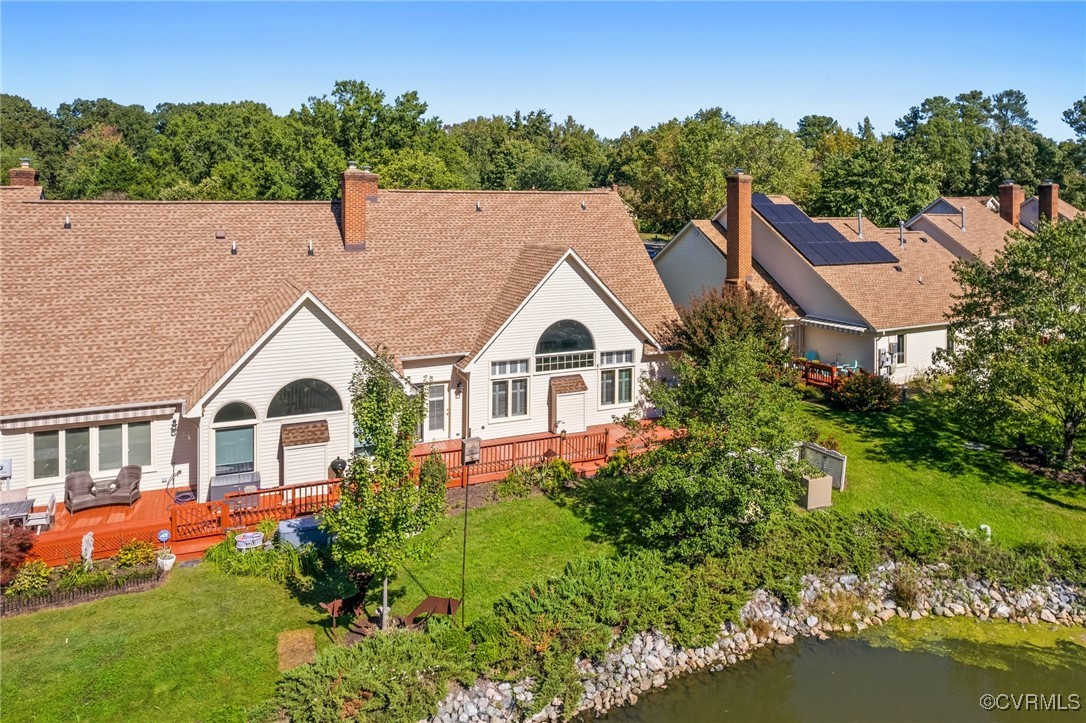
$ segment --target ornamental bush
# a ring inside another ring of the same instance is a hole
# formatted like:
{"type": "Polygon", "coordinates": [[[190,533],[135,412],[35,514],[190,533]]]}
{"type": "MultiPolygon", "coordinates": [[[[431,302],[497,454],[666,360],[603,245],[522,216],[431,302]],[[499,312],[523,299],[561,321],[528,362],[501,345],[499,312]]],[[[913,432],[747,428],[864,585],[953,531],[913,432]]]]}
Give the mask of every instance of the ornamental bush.
{"type": "Polygon", "coordinates": [[[133,539],[129,542],[125,543],[119,548],[114,560],[117,566],[125,568],[151,564],[156,564],[156,551],[153,543],[133,539]]]}
{"type": "Polygon", "coordinates": [[[6,589],[5,595],[24,598],[42,594],[47,591],[50,580],[50,569],[41,559],[32,559],[20,566],[6,589]]]}
{"type": "Polygon", "coordinates": [[[847,411],[858,412],[880,412],[889,410],[897,400],[898,395],[897,388],[889,379],[880,375],[859,372],[842,378],[835,388],[829,390],[828,397],[831,403],[847,411]]]}
{"type": "Polygon", "coordinates": [[[0,585],[7,586],[25,560],[33,546],[33,539],[30,532],[26,528],[5,523],[0,526],[0,585]]]}

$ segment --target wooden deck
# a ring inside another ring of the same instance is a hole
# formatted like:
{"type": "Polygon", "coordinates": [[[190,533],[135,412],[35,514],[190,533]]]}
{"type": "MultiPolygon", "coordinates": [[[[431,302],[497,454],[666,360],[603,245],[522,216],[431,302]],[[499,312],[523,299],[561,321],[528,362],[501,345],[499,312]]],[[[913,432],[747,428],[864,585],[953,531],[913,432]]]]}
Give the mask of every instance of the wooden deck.
{"type": "MultiPolygon", "coordinates": [[[[115,555],[120,546],[134,539],[157,543],[157,534],[164,529],[171,531],[171,549],[183,560],[198,557],[232,530],[250,529],[264,518],[284,520],[318,512],[339,498],[338,480],[321,480],[312,482],[231,494],[223,501],[174,503],[172,496],[164,490],[146,490],[135,504],[103,507],[71,514],[58,502],[54,528],[37,536],[32,553],[53,566],[80,559],[82,538],[89,530],[94,532],[94,558],[101,559],[115,555]]],[[[499,480],[515,465],[535,466],[552,457],[567,459],[581,475],[592,474],[621,445],[628,445],[634,454],[644,451],[644,442],[628,439],[624,427],[612,424],[592,427],[583,433],[563,435],[537,434],[487,441],[482,445],[482,460],[470,469],[469,485],[499,480]]],[[[441,454],[449,469],[448,487],[460,487],[463,481],[459,439],[444,442],[416,445],[413,455],[419,463],[434,450],[441,454]]]]}

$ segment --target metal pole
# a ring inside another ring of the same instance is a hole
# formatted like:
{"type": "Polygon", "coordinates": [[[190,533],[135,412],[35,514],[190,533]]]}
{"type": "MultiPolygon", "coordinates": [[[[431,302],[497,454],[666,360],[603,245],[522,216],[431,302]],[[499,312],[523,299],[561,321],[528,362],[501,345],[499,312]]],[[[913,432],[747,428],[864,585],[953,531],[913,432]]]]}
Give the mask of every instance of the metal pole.
{"type": "Polygon", "coordinates": [[[465,463],[462,454],[462,485],[464,489],[464,515],[463,532],[462,555],[462,578],[461,582],[462,590],[460,605],[462,627],[466,627],[465,619],[466,619],[465,609],[466,591],[466,562],[467,540],[468,506],[468,496],[469,466],[465,463]]]}

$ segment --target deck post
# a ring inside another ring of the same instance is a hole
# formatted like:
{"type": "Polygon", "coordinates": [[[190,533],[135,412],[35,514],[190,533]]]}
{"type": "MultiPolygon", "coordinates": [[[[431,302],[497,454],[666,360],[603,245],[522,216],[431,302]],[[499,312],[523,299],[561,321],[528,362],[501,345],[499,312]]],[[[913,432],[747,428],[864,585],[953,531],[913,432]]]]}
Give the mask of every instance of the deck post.
{"type": "Polygon", "coordinates": [[[220,520],[221,530],[224,534],[230,527],[230,509],[228,504],[224,499],[220,504],[220,520]]]}

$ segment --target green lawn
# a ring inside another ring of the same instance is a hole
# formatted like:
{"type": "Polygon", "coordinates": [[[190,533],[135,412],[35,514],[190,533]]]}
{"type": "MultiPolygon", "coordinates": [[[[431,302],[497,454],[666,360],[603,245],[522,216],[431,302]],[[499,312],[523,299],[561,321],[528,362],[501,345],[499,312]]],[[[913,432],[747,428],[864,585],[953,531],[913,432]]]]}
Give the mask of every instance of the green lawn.
{"type": "Polygon", "coordinates": [[[113,597],[79,606],[4,619],[0,636],[0,695],[4,721],[181,721],[206,720],[211,713],[226,706],[249,706],[272,696],[277,676],[277,634],[284,630],[314,627],[318,646],[328,643],[327,616],[300,603],[283,587],[262,579],[226,577],[207,564],[191,569],[176,569],[165,584],[151,591],[113,597]]]}
{"type": "MultiPolygon", "coordinates": [[[[509,501],[469,511],[466,613],[469,622],[490,610],[495,600],[535,578],[560,572],[568,561],[583,555],[613,554],[614,549],[609,543],[597,541],[591,527],[568,509],[557,505],[543,496],[509,501]]],[[[459,597],[462,554],[462,515],[443,519],[431,533],[436,545],[429,561],[409,565],[389,583],[393,614],[405,615],[428,595],[459,597]]],[[[375,589],[373,601],[380,593],[375,589]]]]}
{"type": "Polygon", "coordinates": [[[918,399],[885,414],[854,415],[813,404],[804,405],[809,416],[822,435],[833,435],[839,440],[842,452],[848,455],[846,492],[834,493],[834,506],[855,511],[881,507],[899,511],[920,511],[937,518],[971,527],[987,524],[993,528],[993,538],[1006,543],[1074,541],[1081,543],[1086,535],[1086,488],[1057,484],[1027,472],[1003,459],[998,450],[970,450],[963,444],[967,439],[950,420],[950,413],[932,399],[918,399]]]}

